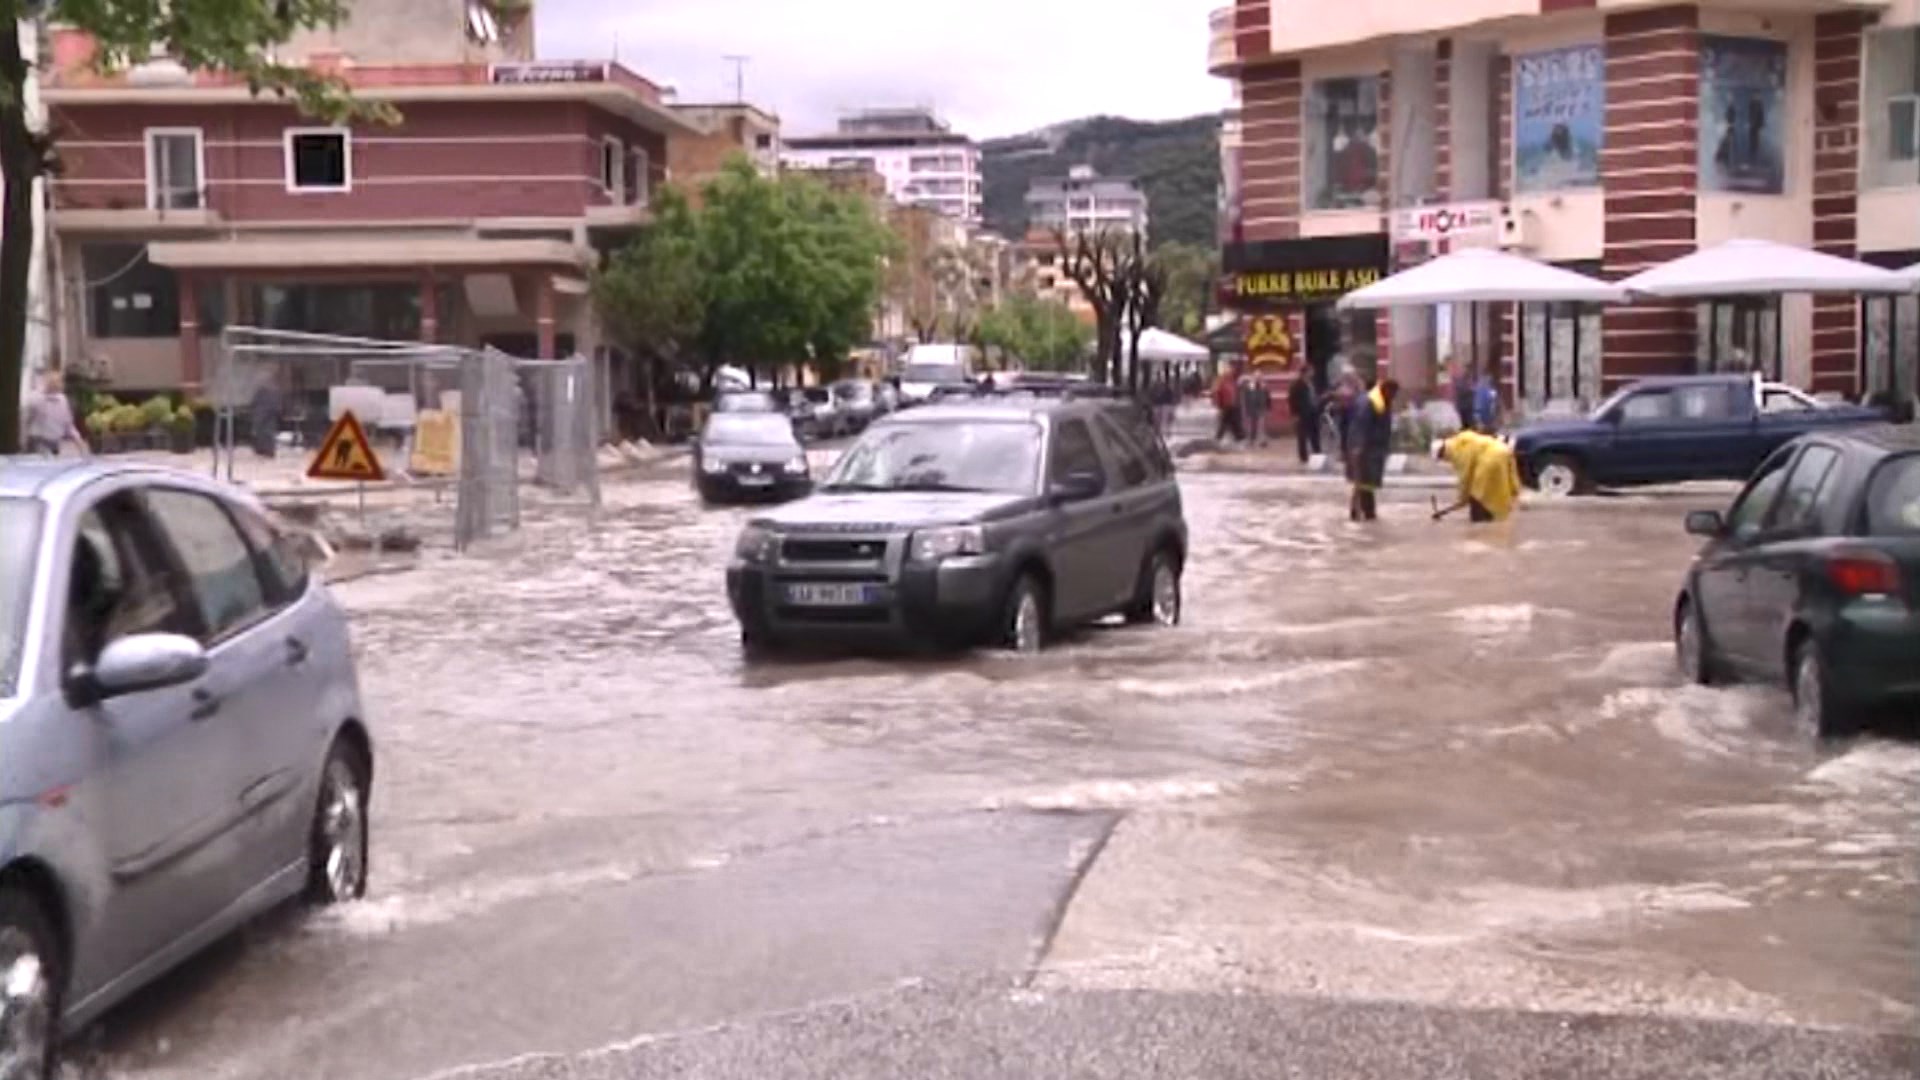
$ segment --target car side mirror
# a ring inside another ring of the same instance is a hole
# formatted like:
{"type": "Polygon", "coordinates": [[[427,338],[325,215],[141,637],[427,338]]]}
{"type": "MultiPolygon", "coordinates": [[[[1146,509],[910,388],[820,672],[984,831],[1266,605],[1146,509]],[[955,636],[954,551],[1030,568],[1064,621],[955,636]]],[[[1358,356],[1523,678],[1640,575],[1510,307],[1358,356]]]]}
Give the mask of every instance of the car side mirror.
{"type": "Polygon", "coordinates": [[[1685,517],[1685,529],[1688,534],[1710,538],[1720,538],[1726,533],[1726,524],[1720,512],[1709,510],[1691,511],[1685,517]]]}
{"type": "Polygon", "coordinates": [[[184,684],[200,677],[209,668],[209,659],[203,647],[193,639],[182,635],[162,633],[149,633],[124,637],[109,644],[91,666],[79,665],[69,676],[70,690],[79,701],[89,704],[127,695],[184,684]]]}
{"type": "Polygon", "coordinates": [[[1090,471],[1077,471],[1054,482],[1049,489],[1049,497],[1057,504],[1073,503],[1095,498],[1105,492],[1105,480],[1100,474],[1090,471]]]}

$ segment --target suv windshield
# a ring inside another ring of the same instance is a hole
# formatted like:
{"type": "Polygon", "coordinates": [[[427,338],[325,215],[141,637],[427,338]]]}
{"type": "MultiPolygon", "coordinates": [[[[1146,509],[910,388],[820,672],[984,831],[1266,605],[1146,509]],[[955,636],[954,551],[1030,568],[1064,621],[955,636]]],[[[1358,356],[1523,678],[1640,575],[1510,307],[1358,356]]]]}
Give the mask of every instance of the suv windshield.
{"type": "Polygon", "coordinates": [[[1906,455],[1886,461],[1875,472],[1869,487],[1867,501],[1868,531],[1870,535],[1893,536],[1920,536],[1920,455],[1906,455]]]}
{"type": "Polygon", "coordinates": [[[716,411],[720,413],[738,413],[771,412],[777,411],[777,400],[769,393],[761,391],[729,391],[719,395],[716,401],[716,411]]]}
{"type": "Polygon", "coordinates": [[[1018,494],[1037,493],[1042,440],[1040,428],[1030,421],[973,421],[897,424],[873,430],[838,461],[823,487],[827,491],[953,490],[1018,494]]]}
{"type": "Polygon", "coordinates": [[[40,512],[37,502],[16,498],[0,498],[0,697],[11,696],[15,689],[25,637],[28,608],[31,600],[32,564],[36,555],[40,512]]]}
{"type": "Polygon", "coordinates": [[[743,412],[717,414],[709,419],[705,439],[710,445],[741,445],[786,446],[794,443],[791,422],[779,414],[743,412]]]}

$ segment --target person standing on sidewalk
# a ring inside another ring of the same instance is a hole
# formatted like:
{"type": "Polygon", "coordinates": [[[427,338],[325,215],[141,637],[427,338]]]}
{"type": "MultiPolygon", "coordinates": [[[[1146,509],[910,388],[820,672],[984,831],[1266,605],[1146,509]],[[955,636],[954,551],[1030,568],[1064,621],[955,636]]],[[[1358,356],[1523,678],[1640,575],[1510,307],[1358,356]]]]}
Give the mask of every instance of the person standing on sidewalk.
{"type": "Polygon", "coordinates": [[[1242,392],[1242,399],[1245,406],[1247,440],[1251,445],[1264,447],[1266,443],[1266,426],[1272,403],[1271,393],[1264,379],[1258,373],[1248,376],[1246,385],[1242,392]]]}
{"type": "Polygon", "coordinates": [[[1391,378],[1382,380],[1356,403],[1354,418],[1349,427],[1349,449],[1353,487],[1350,503],[1350,521],[1377,521],[1377,491],[1383,484],[1387,460],[1391,451],[1393,412],[1400,386],[1391,378]]]}
{"type": "Polygon", "coordinates": [[[1239,389],[1237,383],[1237,373],[1230,368],[1220,373],[1213,387],[1212,396],[1213,403],[1218,413],[1218,420],[1215,438],[1216,443],[1223,443],[1230,435],[1237,440],[1241,437],[1239,389]]]}
{"type": "Polygon", "coordinates": [[[1312,381],[1310,368],[1303,360],[1289,388],[1288,397],[1289,411],[1295,425],[1297,452],[1301,464],[1306,465],[1313,455],[1321,454],[1320,433],[1320,405],[1312,381]]]}
{"type": "Polygon", "coordinates": [[[22,429],[25,451],[30,454],[59,456],[63,445],[71,441],[83,455],[89,452],[89,447],[76,422],[71,402],[64,393],[63,378],[58,372],[49,372],[44,377],[41,391],[31,396],[25,406],[22,429]]]}
{"type": "Polygon", "coordinates": [[[1474,405],[1473,428],[1483,434],[1491,435],[1498,430],[1500,419],[1500,397],[1492,376],[1487,373],[1482,373],[1474,389],[1474,405]]]}

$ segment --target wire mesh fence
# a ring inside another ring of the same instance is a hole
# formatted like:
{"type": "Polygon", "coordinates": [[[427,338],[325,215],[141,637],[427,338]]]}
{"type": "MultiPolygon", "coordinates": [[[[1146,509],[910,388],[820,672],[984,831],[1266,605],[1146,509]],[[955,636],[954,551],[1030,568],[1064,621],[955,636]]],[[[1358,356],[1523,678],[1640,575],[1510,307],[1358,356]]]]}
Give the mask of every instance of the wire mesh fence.
{"type": "Polygon", "coordinates": [[[600,503],[598,461],[600,386],[587,359],[527,361],[494,350],[232,326],[225,331],[207,372],[206,391],[214,413],[211,471],[222,479],[251,487],[269,498],[353,498],[363,531],[376,536],[401,527],[426,540],[444,532],[456,548],[520,527],[525,489],[534,488],[543,507],[596,513],[600,503]],[[335,422],[350,410],[373,444],[386,477],[374,484],[310,480],[306,468],[335,422]]]}

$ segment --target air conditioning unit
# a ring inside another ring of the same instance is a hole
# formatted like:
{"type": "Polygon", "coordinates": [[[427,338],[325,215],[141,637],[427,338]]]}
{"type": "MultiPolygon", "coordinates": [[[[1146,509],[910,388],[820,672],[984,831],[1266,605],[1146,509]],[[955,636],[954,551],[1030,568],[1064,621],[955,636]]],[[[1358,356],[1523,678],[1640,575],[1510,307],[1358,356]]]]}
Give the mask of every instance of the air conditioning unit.
{"type": "Polygon", "coordinates": [[[1502,250],[1521,252],[1530,251],[1537,246],[1535,237],[1536,225],[1533,215],[1510,208],[1503,208],[1500,213],[1499,226],[1499,245],[1502,250]]]}

